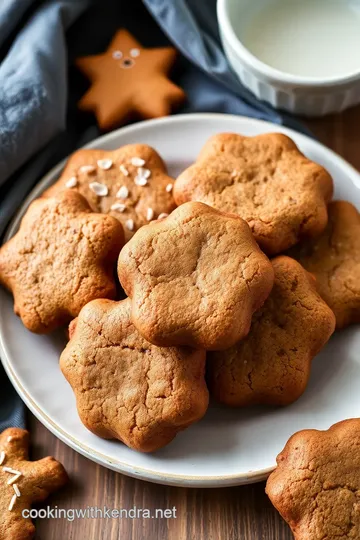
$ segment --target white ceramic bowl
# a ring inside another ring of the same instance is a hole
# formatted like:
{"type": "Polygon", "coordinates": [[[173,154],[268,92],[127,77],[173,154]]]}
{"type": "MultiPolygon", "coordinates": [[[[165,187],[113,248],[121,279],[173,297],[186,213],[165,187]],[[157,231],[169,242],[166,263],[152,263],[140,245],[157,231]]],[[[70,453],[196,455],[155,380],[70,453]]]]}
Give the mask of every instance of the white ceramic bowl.
{"type": "Polygon", "coordinates": [[[269,103],[276,108],[284,109],[292,113],[310,116],[321,116],[332,113],[338,113],[349,107],[360,103],[360,71],[349,76],[322,79],[313,77],[305,77],[288,74],[267,65],[254,56],[242,43],[233,28],[232,21],[241,20],[242,28],[246,28],[247,22],[259,7],[259,3],[266,5],[269,0],[218,0],[217,9],[219,27],[224,49],[230,64],[244,86],[254,93],[256,97],[269,103]]]}

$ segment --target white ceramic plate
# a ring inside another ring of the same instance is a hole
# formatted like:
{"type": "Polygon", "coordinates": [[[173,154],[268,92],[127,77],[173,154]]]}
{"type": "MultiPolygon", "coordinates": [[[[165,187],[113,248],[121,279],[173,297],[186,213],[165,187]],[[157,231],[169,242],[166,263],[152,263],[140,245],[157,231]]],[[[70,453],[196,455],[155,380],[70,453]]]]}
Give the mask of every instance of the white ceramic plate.
{"type": "MultiPolygon", "coordinates": [[[[352,327],[335,335],[319,356],[314,360],[310,383],[304,395],[294,404],[285,408],[258,408],[231,410],[213,404],[204,418],[198,423],[178,435],[170,445],[153,455],[137,453],[119,442],[102,440],[85,429],[78,418],[73,392],[58,368],[58,359],[65,342],[62,332],[46,336],[35,335],[26,330],[13,312],[12,299],[4,290],[0,290],[0,350],[2,362],[13,384],[29,408],[46,427],[67,444],[90,459],[124,474],[159,483],[180,486],[214,487],[250,483],[265,479],[275,465],[275,458],[291,434],[303,428],[327,429],[331,424],[346,418],[360,416],[360,328],[352,327]]],[[[318,143],[298,133],[271,124],[242,117],[212,114],[195,114],[144,122],[118,130],[95,141],[88,146],[110,150],[129,143],[146,143],[155,147],[166,161],[171,174],[175,176],[193,161],[208,137],[218,132],[229,131],[250,135],[273,131],[281,131],[292,137],[307,156],[325,166],[335,179],[335,197],[350,200],[360,208],[360,175],[348,164],[338,156],[318,143]]],[[[57,178],[62,168],[61,163],[41,181],[25,203],[8,232],[8,237],[15,233],[26,206],[57,178]]]]}

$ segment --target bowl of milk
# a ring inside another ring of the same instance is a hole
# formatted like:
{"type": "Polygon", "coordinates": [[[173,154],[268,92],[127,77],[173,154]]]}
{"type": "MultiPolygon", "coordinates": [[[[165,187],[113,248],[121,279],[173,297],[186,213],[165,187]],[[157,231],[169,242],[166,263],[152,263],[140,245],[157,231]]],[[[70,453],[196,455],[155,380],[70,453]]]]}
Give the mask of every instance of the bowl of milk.
{"type": "Polygon", "coordinates": [[[251,90],[260,99],[266,101],[275,107],[299,114],[310,116],[320,116],[341,111],[360,102],[360,0],[218,0],[217,9],[220,33],[225,51],[230,64],[244,86],[251,90]]]}

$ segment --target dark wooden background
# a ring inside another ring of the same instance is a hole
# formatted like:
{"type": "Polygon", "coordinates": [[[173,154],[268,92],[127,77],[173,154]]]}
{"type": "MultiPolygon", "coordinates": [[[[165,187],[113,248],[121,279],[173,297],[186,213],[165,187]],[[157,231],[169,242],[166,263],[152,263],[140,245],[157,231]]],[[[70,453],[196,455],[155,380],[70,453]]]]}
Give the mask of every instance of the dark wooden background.
{"type": "MultiPolygon", "coordinates": [[[[135,505],[139,508],[177,508],[177,519],[121,519],[103,520],[89,519],[70,522],[63,520],[37,520],[37,540],[209,540],[289,540],[293,537],[289,529],[271,505],[264,492],[264,483],[248,486],[219,489],[187,489],[161,486],[133,479],[110,471],[80,456],[57,439],[31,415],[28,421],[33,443],[32,458],[37,459],[46,455],[53,455],[64,464],[71,477],[71,485],[49,499],[51,506],[57,505],[63,508],[82,508],[107,505],[112,508],[131,508],[135,505]]],[[[339,115],[307,122],[314,133],[323,143],[336,151],[360,170],[360,106],[339,115]]]]}

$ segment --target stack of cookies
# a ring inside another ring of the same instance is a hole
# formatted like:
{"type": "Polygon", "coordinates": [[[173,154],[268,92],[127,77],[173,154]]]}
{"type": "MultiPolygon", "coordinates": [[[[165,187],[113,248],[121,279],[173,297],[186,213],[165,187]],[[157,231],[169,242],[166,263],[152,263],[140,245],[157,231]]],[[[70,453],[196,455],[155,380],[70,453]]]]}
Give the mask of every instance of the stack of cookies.
{"type": "Polygon", "coordinates": [[[197,160],[175,180],[169,177],[160,155],[147,145],[129,145],[113,151],[81,150],[71,157],[60,178],[42,197],[31,204],[16,235],[0,249],[0,280],[14,295],[15,310],[29,330],[45,334],[71,321],[68,343],[60,358],[60,367],[75,392],[79,416],[86,427],[100,437],[115,438],[140,451],[151,452],[169,443],[179,431],[200,419],[206,412],[210,395],[221,403],[237,408],[256,404],[287,405],[299,398],[306,388],[313,360],[336,329],[360,320],[360,215],[351,204],[343,201],[332,202],[333,181],[324,168],[308,160],[288,137],[277,133],[248,138],[237,134],[218,134],[206,143],[197,160]]]}

